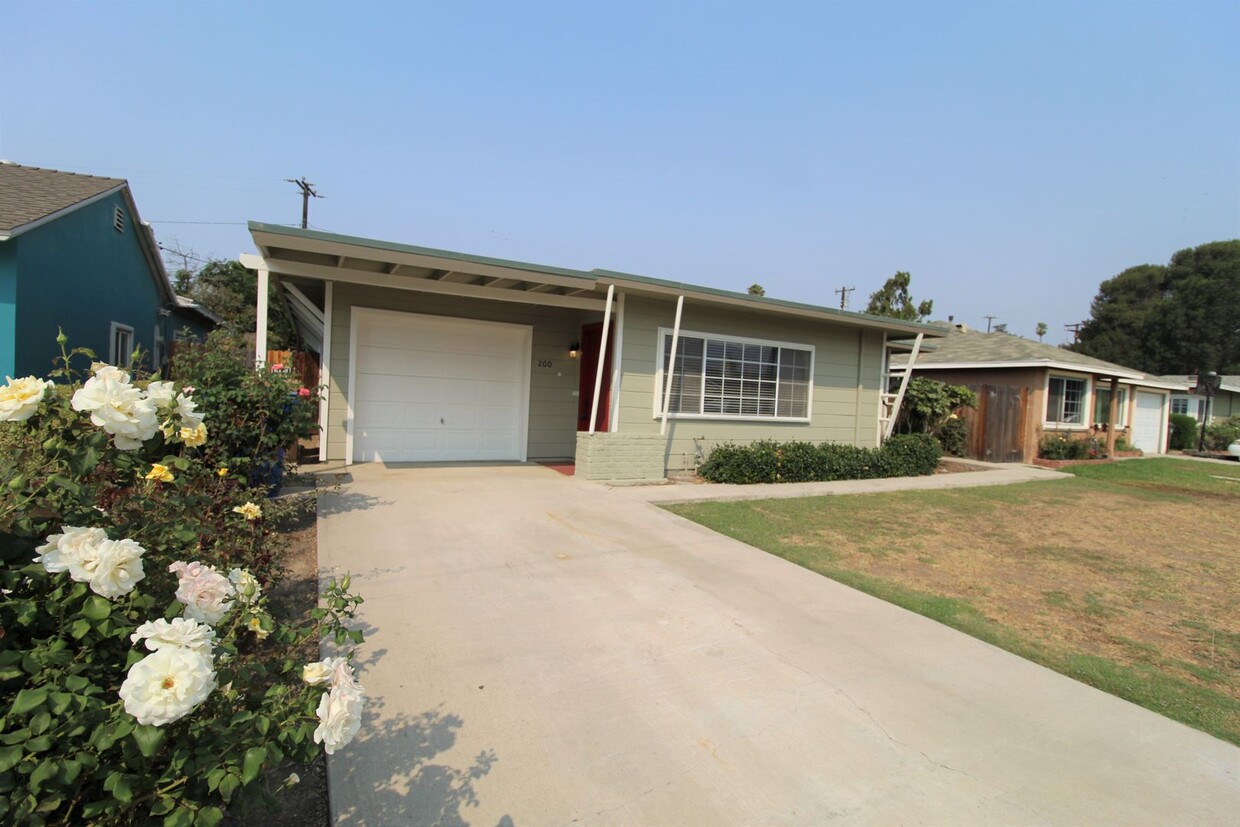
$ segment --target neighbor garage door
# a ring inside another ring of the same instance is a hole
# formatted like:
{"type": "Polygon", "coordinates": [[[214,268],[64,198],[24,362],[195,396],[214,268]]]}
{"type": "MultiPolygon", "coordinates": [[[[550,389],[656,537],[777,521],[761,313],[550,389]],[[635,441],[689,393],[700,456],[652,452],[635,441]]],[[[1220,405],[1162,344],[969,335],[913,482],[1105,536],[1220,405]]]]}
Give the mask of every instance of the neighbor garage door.
{"type": "Polygon", "coordinates": [[[1163,449],[1163,437],[1165,430],[1163,418],[1163,407],[1166,397],[1160,394],[1137,391],[1136,396],[1135,415],[1133,425],[1133,445],[1146,453],[1160,453],[1163,449]]]}
{"type": "Polygon", "coordinates": [[[355,461],[415,461],[525,460],[531,328],[524,326],[356,308],[353,312],[352,385],[350,395],[353,411],[352,456],[355,461]]]}

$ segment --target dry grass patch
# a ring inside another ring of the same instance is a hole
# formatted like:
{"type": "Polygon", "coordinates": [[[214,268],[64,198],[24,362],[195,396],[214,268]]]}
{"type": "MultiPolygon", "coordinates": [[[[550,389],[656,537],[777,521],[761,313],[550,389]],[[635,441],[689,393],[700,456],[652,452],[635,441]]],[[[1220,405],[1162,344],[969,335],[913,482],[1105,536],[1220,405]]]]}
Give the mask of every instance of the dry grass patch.
{"type": "Polygon", "coordinates": [[[1224,738],[1240,744],[1240,521],[1240,490],[1234,497],[1167,486],[1161,479],[1155,487],[1076,479],[1003,487],[742,503],[706,503],[675,507],[678,513],[807,567],[941,621],[1224,738]]]}

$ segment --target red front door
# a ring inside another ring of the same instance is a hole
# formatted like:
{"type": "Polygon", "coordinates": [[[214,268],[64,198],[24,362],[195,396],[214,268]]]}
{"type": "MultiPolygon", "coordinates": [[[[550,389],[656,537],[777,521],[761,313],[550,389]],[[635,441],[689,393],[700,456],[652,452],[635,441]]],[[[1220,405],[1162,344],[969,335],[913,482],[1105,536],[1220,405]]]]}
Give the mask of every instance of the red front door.
{"type": "MultiPolygon", "coordinates": [[[[581,334],[581,351],[579,384],[578,431],[588,431],[598,363],[602,342],[602,322],[583,326],[581,334]]],[[[595,431],[605,431],[609,430],[610,397],[612,361],[611,347],[608,347],[604,361],[603,376],[597,413],[595,431]]]]}

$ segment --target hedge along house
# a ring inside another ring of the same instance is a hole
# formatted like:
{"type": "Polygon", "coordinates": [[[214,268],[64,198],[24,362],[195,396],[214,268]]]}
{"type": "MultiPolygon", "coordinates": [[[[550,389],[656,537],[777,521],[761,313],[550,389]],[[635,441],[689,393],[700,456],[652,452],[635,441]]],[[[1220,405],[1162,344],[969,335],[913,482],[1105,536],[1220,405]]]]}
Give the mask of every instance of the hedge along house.
{"type": "Polygon", "coordinates": [[[661,479],[668,473],[693,469],[714,444],[771,439],[877,445],[887,337],[943,336],[945,329],[602,270],[583,271],[510,261],[252,222],[249,230],[260,254],[240,257],[259,276],[258,353],[265,353],[266,283],[277,279],[308,342],[318,343],[327,402],[321,409],[320,456],[327,461],[384,462],[576,459],[578,476],[613,480],[661,479]],[[666,375],[674,350],[676,371],[666,375]]]}
{"type": "Polygon", "coordinates": [[[949,336],[917,355],[912,374],[968,387],[978,394],[978,407],[963,414],[969,430],[967,456],[994,462],[1030,462],[1037,457],[1039,442],[1048,432],[1083,438],[1092,435],[1126,434],[1130,443],[1146,453],[1166,453],[1171,394],[1184,385],[1060,348],[1006,333],[979,333],[958,325],[949,336]]]}
{"type": "Polygon", "coordinates": [[[147,369],[162,365],[169,345],[186,326],[199,336],[219,321],[206,309],[172,292],[151,227],[141,221],[127,181],[0,162],[0,376],[47,375],[61,351],[55,340],[61,328],[69,338],[69,347],[90,347],[100,359],[116,364],[127,362],[134,349],[143,350],[147,369]]]}

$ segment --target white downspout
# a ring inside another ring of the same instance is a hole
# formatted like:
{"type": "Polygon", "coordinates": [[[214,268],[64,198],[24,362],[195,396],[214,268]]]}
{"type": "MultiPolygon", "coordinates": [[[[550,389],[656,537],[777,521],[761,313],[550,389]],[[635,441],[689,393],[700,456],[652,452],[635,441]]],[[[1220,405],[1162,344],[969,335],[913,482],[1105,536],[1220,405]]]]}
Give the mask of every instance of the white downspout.
{"type": "Polygon", "coordinates": [[[269,272],[266,268],[258,268],[257,273],[256,333],[255,344],[255,367],[260,369],[265,366],[267,353],[269,272]]]}
{"type": "Polygon", "coordinates": [[[924,333],[918,333],[909,357],[908,366],[903,375],[898,393],[892,407],[889,420],[886,426],[884,439],[889,438],[893,433],[907,387],[924,337],[924,333]]]}
{"type": "Polygon", "coordinates": [[[596,373],[589,425],[589,435],[595,435],[600,391],[608,347],[612,307],[615,287],[612,283],[608,288],[600,349],[597,360],[596,373]]]}
{"type": "Polygon", "coordinates": [[[684,300],[684,296],[680,295],[677,301],[671,349],[669,357],[667,375],[665,379],[665,385],[661,418],[660,435],[666,435],[669,410],[670,406],[670,393],[675,369],[679,334],[684,300]]]}

